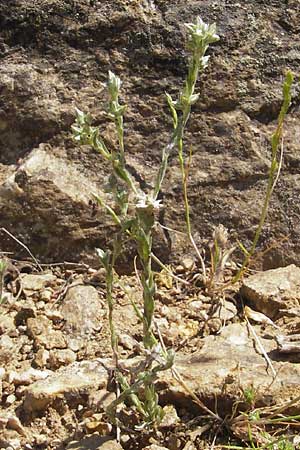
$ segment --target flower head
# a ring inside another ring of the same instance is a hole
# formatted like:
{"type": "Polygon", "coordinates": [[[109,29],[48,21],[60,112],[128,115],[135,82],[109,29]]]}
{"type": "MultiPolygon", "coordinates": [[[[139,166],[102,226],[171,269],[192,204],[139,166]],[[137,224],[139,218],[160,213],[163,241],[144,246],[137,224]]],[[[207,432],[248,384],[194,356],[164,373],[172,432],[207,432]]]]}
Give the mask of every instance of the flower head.
{"type": "Polygon", "coordinates": [[[195,23],[186,23],[185,25],[188,31],[188,45],[191,50],[195,50],[197,49],[206,51],[208,45],[219,40],[219,36],[216,33],[216,24],[214,23],[210,25],[206,23],[198,16],[195,23]]]}
{"type": "Polygon", "coordinates": [[[108,88],[110,95],[113,100],[116,100],[118,96],[121,85],[121,81],[119,77],[114,74],[113,72],[109,71],[108,78],[108,88]]]}
{"type": "Polygon", "coordinates": [[[141,209],[147,209],[158,210],[161,206],[161,200],[156,200],[150,195],[148,195],[143,192],[141,192],[137,198],[136,208],[141,209]]]}

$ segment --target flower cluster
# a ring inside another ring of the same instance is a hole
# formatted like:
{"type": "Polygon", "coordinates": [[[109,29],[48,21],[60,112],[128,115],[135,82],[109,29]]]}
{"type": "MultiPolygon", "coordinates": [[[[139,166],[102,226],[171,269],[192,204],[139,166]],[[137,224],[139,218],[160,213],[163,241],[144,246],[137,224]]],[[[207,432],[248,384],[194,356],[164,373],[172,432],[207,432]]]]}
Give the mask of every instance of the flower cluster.
{"type": "MultiPolygon", "coordinates": [[[[188,48],[192,51],[197,50],[201,50],[201,52],[204,56],[204,54],[210,44],[216,42],[220,39],[216,32],[216,24],[214,23],[210,25],[205,23],[200,17],[197,16],[196,23],[186,23],[185,25],[188,31],[188,48]]],[[[203,62],[207,63],[209,57],[203,57],[203,62]]]]}

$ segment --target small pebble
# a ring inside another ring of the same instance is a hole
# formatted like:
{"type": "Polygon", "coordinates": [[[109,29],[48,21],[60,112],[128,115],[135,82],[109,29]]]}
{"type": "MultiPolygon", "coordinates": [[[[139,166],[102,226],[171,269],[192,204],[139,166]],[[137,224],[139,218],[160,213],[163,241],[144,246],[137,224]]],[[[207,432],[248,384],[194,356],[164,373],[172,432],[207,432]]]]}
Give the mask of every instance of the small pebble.
{"type": "Polygon", "coordinates": [[[14,394],[10,394],[6,399],[6,405],[10,406],[11,405],[16,401],[16,396],[14,394]]]}
{"type": "Polygon", "coordinates": [[[178,265],[175,269],[176,273],[178,274],[182,274],[186,271],[185,270],[184,266],[180,264],[181,265],[178,265]]]}
{"type": "Polygon", "coordinates": [[[41,310],[45,308],[45,302],[43,301],[38,301],[36,307],[37,305],[37,309],[41,310]]]}
{"type": "Polygon", "coordinates": [[[193,259],[189,258],[184,258],[181,263],[185,270],[188,271],[192,271],[193,267],[194,269],[195,261],[193,259]]]}
{"type": "Polygon", "coordinates": [[[51,300],[53,293],[52,289],[48,288],[49,289],[45,289],[41,294],[41,300],[43,300],[45,302],[49,302],[51,300]]]}

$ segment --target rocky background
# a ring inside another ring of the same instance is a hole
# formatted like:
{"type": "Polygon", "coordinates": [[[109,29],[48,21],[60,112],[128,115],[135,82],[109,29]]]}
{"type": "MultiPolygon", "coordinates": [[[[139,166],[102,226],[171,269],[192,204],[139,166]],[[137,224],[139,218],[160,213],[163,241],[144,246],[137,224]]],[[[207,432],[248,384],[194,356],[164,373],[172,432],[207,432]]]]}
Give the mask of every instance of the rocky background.
{"type": "MultiPolygon", "coordinates": [[[[229,229],[233,243],[237,237],[247,246],[253,236],[258,219],[266,185],[270,156],[269,137],[274,130],[281,102],[281,87],[287,67],[298,73],[300,58],[300,0],[197,1],[177,0],[64,0],[12,0],[0,4],[0,225],[25,244],[40,261],[95,261],[94,248],[108,243],[112,228],[104,212],[90,207],[91,192],[100,193],[106,176],[106,168],[99,157],[88,148],[77,148],[71,140],[70,128],[75,118],[74,109],[90,110],[108,143],[114,144],[113,128],[106,115],[106,82],[108,70],[116,72],[123,80],[123,101],[128,104],[126,119],[126,148],[129,164],[142,185],[150,185],[160,160],[160,153],[170,134],[171,122],[164,95],[165,90],[175,97],[187,71],[183,23],[192,21],[199,14],[207,23],[216,22],[221,40],[211,48],[211,63],[198,84],[202,99],[195,105],[186,135],[186,149],[193,148],[193,160],[190,177],[190,194],[193,227],[199,244],[210,239],[213,227],[221,223],[229,229]]],[[[286,123],[284,143],[285,153],[282,174],[273,197],[268,221],[264,229],[260,247],[267,251],[256,258],[265,269],[300,261],[299,250],[300,221],[299,190],[300,135],[299,88],[295,86],[292,105],[286,123]]],[[[166,226],[184,230],[180,177],[176,155],[172,155],[162,194],[165,210],[161,219],[166,226]]],[[[158,236],[158,245],[165,260],[189,251],[179,235],[158,236]]],[[[0,251],[11,251],[21,259],[28,256],[24,248],[2,230],[0,237],[0,251]]]]}

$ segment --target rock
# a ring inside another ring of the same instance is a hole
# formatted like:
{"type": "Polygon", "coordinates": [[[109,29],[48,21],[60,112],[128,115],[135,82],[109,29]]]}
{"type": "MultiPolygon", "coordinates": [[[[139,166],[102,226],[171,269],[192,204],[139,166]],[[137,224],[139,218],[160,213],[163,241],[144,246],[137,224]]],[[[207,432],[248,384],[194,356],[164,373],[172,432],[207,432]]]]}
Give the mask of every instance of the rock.
{"type": "Polygon", "coordinates": [[[4,334],[4,333],[8,334],[11,332],[16,330],[16,325],[15,325],[13,317],[4,314],[0,314],[0,334],[4,334]]]}
{"type": "MultiPolygon", "coordinates": [[[[256,394],[256,399],[259,404],[266,405],[285,402],[295,397],[295,391],[300,375],[299,364],[283,364],[277,360],[276,342],[268,339],[260,338],[262,344],[265,350],[270,356],[277,375],[274,381],[265,359],[255,349],[253,342],[253,337],[249,335],[246,325],[242,324],[232,324],[225,327],[219,335],[204,337],[202,349],[190,356],[181,356],[176,358],[176,367],[190,391],[195,393],[204,403],[213,409],[215,399],[219,404],[218,412],[224,415],[231,411],[231,407],[240,395],[241,390],[252,386],[256,394]]],[[[169,371],[161,373],[159,384],[162,389],[161,394],[163,400],[178,407],[197,408],[192,398],[172,377],[169,371]]]]}
{"type": "Polygon", "coordinates": [[[177,413],[176,408],[172,405],[167,405],[163,407],[164,416],[160,424],[159,423],[159,428],[173,428],[177,425],[180,420],[177,413]]]}
{"type": "Polygon", "coordinates": [[[188,272],[192,271],[195,265],[195,260],[191,258],[184,258],[181,262],[182,265],[184,269],[188,272]]]}
{"type": "Polygon", "coordinates": [[[101,414],[96,413],[86,419],[85,422],[85,427],[87,431],[88,435],[94,432],[98,432],[101,436],[107,436],[111,435],[112,429],[112,428],[111,424],[107,422],[106,418],[101,414]]]}
{"type": "Polygon", "coordinates": [[[16,348],[15,344],[12,338],[11,338],[7,335],[2,335],[0,338],[0,364],[2,364],[6,363],[11,360],[11,355],[15,352],[16,348]]]}
{"type": "Polygon", "coordinates": [[[49,359],[49,351],[44,349],[45,348],[41,348],[36,352],[35,356],[34,361],[37,367],[42,368],[46,366],[49,359]]]}
{"type": "Polygon", "coordinates": [[[183,448],[183,450],[197,450],[197,449],[193,442],[187,442],[183,448]]]}
{"type": "Polygon", "coordinates": [[[52,369],[56,369],[60,367],[61,366],[68,365],[74,363],[76,360],[76,354],[70,349],[66,349],[62,350],[51,350],[49,356],[49,364],[51,368],[52,369]]]}
{"type": "Polygon", "coordinates": [[[5,403],[7,406],[11,406],[16,400],[16,396],[13,394],[11,394],[7,396],[5,403]]]}
{"type": "Polygon", "coordinates": [[[102,437],[97,433],[93,434],[93,435],[86,437],[79,441],[70,442],[66,448],[66,450],[122,450],[121,445],[117,441],[110,437],[102,437]]]}
{"type": "Polygon", "coordinates": [[[4,430],[5,428],[14,430],[16,431],[21,435],[26,437],[26,432],[20,421],[17,416],[10,412],[6,412],[8,413],[1,413],[0,418],[0,429],[4,430]]]}
{"type": "Polygon", "coordinates": [[[2,385],[3,385],[2,381],[4,378],[6,373],[4,368],[0,367],[0,403],[2,400],[2,395],[3,389],[2,385]]]}
{"type": "Polygon", "coordinates": [[[108,375],[105,361],[97,360],[92,361],[86,361],[72,364],[65,368],[60,369],[45,380],[33,383],[25,392],[24,409],[28,412],[42,411],[58,397],[63,397],[67,400],[69,396],[73,401],[76,397],[79,399],[82,395],[99,388],[103,388],[106,384],[108,380],[108,375]]]}
{"type": "MultiPolygon", "coordinates": [[[[188,388],[189,393],[172,377],[170,371],[161,372],[158,383],[160,395],[164,402],[178,407],[193,408],[197,411],[199,407],[195,403],[189,392],[193,392],[206,404],[213,408],[214,402],[218,400],[219,412],[225,415],[230,412],[233,404],[240,399],[241,391],[246,389],[250,386],[255,390],[257,402],[262,405],[268,405],[290,400],[294,395],[300,376],[300,369],[297,364],[283,364],[277,360],[276,343],[270,339],[260,338],[265,351],[271,356],[276,355],[272,363],[277,375],[274,381],[268,370],[268,366],[264,358],[256,350],[251,337],[245,324],[231,324],[222,329],[220,335],[207,337],[203,339],[201,350],[190,355],[177,357],[176,366],[188,388]]],[[[42,411],[58,397],[64,397],[67,402],[69,398],[80,400],[82,393],[87,394],[107,385],[109,369],[112,365],[111,360],[99,360],[76,362],[50,375],[46,380],[33,383],[25,392],[24,408],[28,412],[42,411]]],[[[123,365],[130,370],[131,365],[141,360],[137,358],[136,360],[121,361],[123,365]]]]}
{"type": "Polygon", "coordinates": [[[283,312],[293,306],[298,306],[300,299],[300,269],[293,264],[285,267],[258,273],[247,278],[243,282],[240,292],[243,297],[258,311],[266,315],[273,320],[278,316],[280,311],[283,312]]]}
{"type": "Polygon", "coordinates": [[[20,439],[16,438],[12,439],[9,439],[9,446],[6,447],[6,450],[21,450],[22,446],[21,448],[21,443],[20,439]]]}
{"type": "Polygon", "coordinates": [[[212,317],[217,318],[219,318],[223,323],[232,319],[237,315],[237,308],[232,302],[224,300],[226,301],[220,301],[220,303],[216,309],[212,317]]]}
{"type": "MultiPolygon", "coordinates": [[[[1,12],[5,26],[4,58],[0,73],[0,86],[2,97],[0,116],[0,206],[1,224],[26,243],[35,255],[48,261],[79,260],[82,256],[95,262],[94,247],[100,242],[103,249],[109,241],[113,227],[103,211],[93,211],[88,204],[92,191],[100,195],[102,182],[106,175],[106,166],[98,156],[88,148],[78,149],[66,136],[74,119],[74,104],[94,114],[108,144],[115,145],[111,124],[105,114],[107,97],[105,86],[108,70],[112,69],[122,76],[123,86],[122,95],[131,101],[125,115],[128,162],[143,183],[151,183],[160,158],[161,142],[167,142],[172,131],[170,114],[165,104],[164,92],[171,86],[180,86],[186,73],[186,64],[181,55],[185,53],[184,23],[193,21],[198,14],[207,22],[216,22],[221,38],[219,43],[212,46],[209,67],[202,77],[203,89],[187,127],[186,148],[193,147],[193,160],[190,166],[189,196],[193,228],[201,239],[210,239],[213,227],[221,223],[235,231],[244,245],[248,247],[261,210],[270,158],[266,144],[275,127],[281,99],[282,74],[287,66],[298,72],[298,6],[295,0],[287,8],[282,2],[262,3],[256,0],[244,8],[237,1],[225,5],[219,0],[215,4],[166,0],[157,4],[156,9],[111,1],[97,3],[97,9],[84,2],[75,5],[59,4],[58,13],[44,9],[44,5],[36,2],[30,11],[24,1],[1,3],[1,12]],[[16,41],[23,32],[24,22],[14,19],[23,16],[32,38],[22,43],[22,51],[14,52],[16,41]],[[79,14],[83,22],[59,20],[58,15],[79,14]],[[32,40],[48,50],[46,54],[32,53],[32,40]],[[253,35],[264,45],[253,46],[253,35]],[[280,30],[269,26],[270,22],[279,24],[280,30]],[[58,54],[56,60],[51,59],[54,51],[58,54]],[[148,44],[139,42],[144,37],[148,44]]],[[[280,179],[271,202],[269,219],[261,240],[263,247],[276,239],[277,245],[261,257],[261,263],[267,268],[299,261],[299,205],[297,201],[299,180],[298,163],[299,110],[290,110],[285,125],[285,178],[280,179]],[[293,232],[289,240],[280,242],[280,237],[290,235],[290,228],[293,232]]],[[[164,225],[184,231],[184,218],[181,196],[181,176],[176,159],[172,157],[163,188],[165,210],[164,225]]],[[[181,260],[188,249],[186,236],[170,234],[174,252],[181,260]]],[[[13,248],[23,255],[25,250],[7,236],[3,240],[3,251],[13,248]]],[[[165,244],[159,251],[169,253],[169,247],[165,244]]]]}
{"type": "Polygon", "coordinates": [[[48,286],[52,284],[56,279],[56,275],[55,277],[52,273],[34,274],[28,274],[24,273],[26,274],[20,274],[22,284],[22,288],[26,296],[31,296],[35,294],[35,293],[43,290],[48,286]]]}
{"type": "Polygon", "coordinates": [[[36,318],[29,318],[27,321],[27,327],[28,335],[34,339],[34,343],[38,348],[42,346],[48,350],[52,349],[57,348],[63,349],[67,347],[66,339],[62,331],[53,329],[53,324],[46,316],[40,316],[36,318]]]}
{"type": "Polygon", "coordinates": [[[42,380],[46,379],[50,374],[51,376],[52,372],[48,370],[39,370],[32,368],[31,368],[27,370],[22,372],[17,373],[19,372],[12,371],[8,373],[8,379],[9,383],[12,383],[16,385],[28,385],[35,382],[35,381],[42,380]]]}
{"type": "Polygon", "coordinates": [[[61,308],[61,312],[65,321],[64,329],[68,335],[75,337],[77,336],[86,338],[91,335],[95,330],[99,331],[102,326],[103,316],[106,312],[102,308],[97,290],[93,286],[77,285],[70,288],[66,295],[61,308]]]}
{"type": "Polygon", "coordinates": [[[136,340],[131,336],[125,333],[119,335],[118,340],[119,344],[125,349],[127,350],[131,350],[138,344],[136,340]]]}
{"type": "Polygon", "coordinates": [[[53,294],[54,291],[50,288],[46,288],[45,290],[44,288],[40,294],[40,299],[45,302],[47,303],[51,301],[53,294]]]}
{"type": "Polygon", "coordinates": [[[149,445],[151,446],[144,447],[144,449],[142,450],[167,450],[169,449],[160,445],[154,444],[149,445]]]}
{"type": "Polygon", "coordinates": [[[116,396],[114,392],[109,392],[105,389],[101,389],[93,392],[89,395],[88,404],[91,409],[98,411],[100,410],[105,411],[107,407],[111,404],[111,402],[115,400],[116,396]]]}

